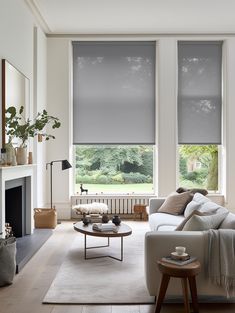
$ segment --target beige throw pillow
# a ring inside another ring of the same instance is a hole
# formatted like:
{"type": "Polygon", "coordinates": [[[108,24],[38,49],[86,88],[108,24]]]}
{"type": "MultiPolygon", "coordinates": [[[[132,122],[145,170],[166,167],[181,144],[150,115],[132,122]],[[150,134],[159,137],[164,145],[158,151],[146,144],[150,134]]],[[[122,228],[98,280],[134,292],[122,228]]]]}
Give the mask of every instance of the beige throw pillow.
{"type": "Polygon", "coordinates": [[[209,215],[207,216],[202,216],[194,215],[187,221],[182,230],[185,231],[202,231],[212,229],[217,229],[222,222],[225,218],[227,216],[228,212],[225,212],[227,213],[209,215]]]}
{"type": "Polygon", "coordinates": [[[166,199],[162,205],[158,210],[158,212],[162,213],[166,213],[174,215],[179,215],[183,214],[184,211],[187,204],[192,200],[193,196],[190,192],[189,190],[188,192],[184,192],[179,194],[177,193],[170,194],[166,199]]]}

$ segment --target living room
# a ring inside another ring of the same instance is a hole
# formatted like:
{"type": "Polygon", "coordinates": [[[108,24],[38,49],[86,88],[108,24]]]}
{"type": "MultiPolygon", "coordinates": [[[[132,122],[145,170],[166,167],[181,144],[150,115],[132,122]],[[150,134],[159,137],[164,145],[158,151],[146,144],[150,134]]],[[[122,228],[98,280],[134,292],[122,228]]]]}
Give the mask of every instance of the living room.
{"type": "MultiPolygon", "coordinates": [[[[232,83],[235,78],[235,26],[233,17],[234,5],[226,1],[222,3],[215,1],[206,4],[202,1],[189,4],[187,0],[177,5],[172,1],[166,3],[162,1],[151,1],[148,5],[142,1],[119,1],[115,3],[105,0],[98,3],[90,1],[64,1],[57,3],[53,1],[33,0],[0,0],[0,57],[8,61],[29,79],[29,111],[30,117],[44,109],[61,120],[61,127],[53,131],[56,140],[39,142],[31,139],[29,146],[35,164],[33,186],[33,208],[50,207],[50,174],[46,167],[46,163],[56,160],[69,160],[74,169],[73,130],[71,126],[73,122],[72,109],[73,100],[72,89],[72,42],[116,41],[154,42],[156,46],[155,109],[154,139],[156,147],[157,160],[154,165],[154,195],[165,197],[179,187],[178,178],[178,136],[177,107],[178,85],[177,81],[178,61],[177,42],[190,41],[222,42],[222,118],[219,166],[219,187],[214,197],[223,201],[224,206],[233,211],[235,206],[235,194],[233,190],[235,172],[234,161],[235,157],[234,126],[233,117],[235,113],[234,105],[235,93],[232,83]]],[[[68,226],[71,218],[71,197],[75,196],[74,191],[74,170],[61,171],[60,164],[53,164],[53,203],[56,208],[59,220],[65,221],[56,237],[52,236],[48,246],[41,249],[30,262],[27,268],[18,274],[17,283],[12,285],[10,289],[5,288],[0,290],[1,305],[0,312],[55,312],[153,312],[154,305],[93,306],[71,305],[42,305],[42,299],[54,278],[68,251],[69,245],[74,235],[74,230],[68,226]]],[[[227,312],[234,310],[234,304],[202,304],[202,312],[216,311],[227,312]]],[[[163,307],[163,312],[177,312],[182,310],[181,304],[169,304],[163,307]]]]}

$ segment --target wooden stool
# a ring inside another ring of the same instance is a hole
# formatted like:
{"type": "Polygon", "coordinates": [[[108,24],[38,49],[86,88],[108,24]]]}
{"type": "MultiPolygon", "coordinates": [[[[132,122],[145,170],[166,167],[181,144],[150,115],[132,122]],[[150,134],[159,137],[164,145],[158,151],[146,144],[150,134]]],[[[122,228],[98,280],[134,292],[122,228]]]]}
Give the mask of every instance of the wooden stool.
{"type": "Polygon", "coordinates": [[[134,213],[136,214],[140,214],[140,219],[145,221],[147,220],[146,205],[144,204],[135,204],[134,207],[134,213]]]}
{"type": "Polygon", "coordinates": [[[200,271],[200,261],[195,261],[191,263],[182,266],[178,265],[171,264],[160,260],[158,264],[159,269],[162,274],[162,279],[156,306],[155,313],[159,313],[161,309],[161,306],[163,302],[166,292],[170,278],[171,277],[176,277],[181,278],[183,295],[184,299],[185,312],[188,313],[190,312],[190,308],[188,295],[187,284],[187,278],[188,280],[191,293],[192,303],[193,309],[195,313],[199,311],[198,306],[197,295],[196,282],[195,277],[200,271]]]}

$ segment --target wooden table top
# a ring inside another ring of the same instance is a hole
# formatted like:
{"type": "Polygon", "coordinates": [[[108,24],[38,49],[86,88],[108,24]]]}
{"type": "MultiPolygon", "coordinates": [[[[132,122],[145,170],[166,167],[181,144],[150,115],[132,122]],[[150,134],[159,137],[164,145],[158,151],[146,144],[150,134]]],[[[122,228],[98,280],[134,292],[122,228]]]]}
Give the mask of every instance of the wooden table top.
{"type": "Polygon", "coordinates": [[[178,265],[172,264],[162,260],[158,260],[158,265],[159,269],[161,272],[170,276],[181,277],[194,276],[200,273],[201,267],[199,260],[198,262],[197,260],[187,264],[183,265],[178,265]]]}
{"type": "Polygon", "coordinates": [[[93,230],[92,228],[92,224],[84,225],[82,221],[75,223],[74,225],[74,229],[79,232],[87,235],[99,237],[121,237],[128,236],[132,234],[132,230],[131,227],[126,224],[122,223],[118,226],[118,232],[108,231],[101,231],[93,230]]]}

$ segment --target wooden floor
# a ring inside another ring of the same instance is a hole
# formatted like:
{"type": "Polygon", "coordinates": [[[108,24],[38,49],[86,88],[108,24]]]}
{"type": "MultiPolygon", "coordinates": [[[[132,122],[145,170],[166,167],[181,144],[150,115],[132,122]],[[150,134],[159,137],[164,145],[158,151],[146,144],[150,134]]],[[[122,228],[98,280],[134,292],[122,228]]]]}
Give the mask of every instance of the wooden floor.
{"type": "MultiPolygon", "coordinates": [[[[54,233],[49,239],[25,266],[19,274],[15,277],[14,282],[11,286],[0,288],[0,313],[154,313],[154,305],[54,305],[42,304],[42,301],[61,264],[74,238],[80,234],[74,231],[72,222],[62,222],[62,224],[58,225],[54,233]]],[[[220,313],[235,312],[235,304],[199,304],[200,313],[220,313]]],[[[183,304],[164,304],[161,313],[177,313],[184,312],[183,304]]],[[[115,297],[115,289],[114,294],[115,297]]]]}

